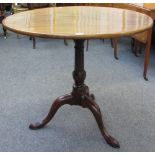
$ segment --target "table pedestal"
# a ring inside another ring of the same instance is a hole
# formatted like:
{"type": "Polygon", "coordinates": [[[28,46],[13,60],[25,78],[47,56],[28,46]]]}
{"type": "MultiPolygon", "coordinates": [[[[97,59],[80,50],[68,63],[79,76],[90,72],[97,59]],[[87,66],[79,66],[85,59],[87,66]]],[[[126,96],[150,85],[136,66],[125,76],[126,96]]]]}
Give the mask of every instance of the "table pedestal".
{"type": "Polygon", "coordinates": [[[103,136],[107,143],[113,147],[118,148],[120,147],[118,141],[111,136],[109,134],[105,128],[103,123],[102,118],[101,112],[99,107],[95,101],[95,97],[93,94],[89,94],[89,88],[84,83],[84,81],[86,77],[86,73],[84,69],[84,40],[74,40],[75,44],[75,68],[73,72],[73,78],[75,82],[74,86],[73,84],[73,89],[71,93],[57,98],[53,103],[49,112],[45,119],[40,123],[32,124],[29,127],[29,128],[34,130],[39,129],[45,126],[53,117],[57,111],[61,106],[66,104],[73,105],[78,105],[83,107],[84,108],[88,108],[93,114],[95,118],[99,128],[103,136]]]}

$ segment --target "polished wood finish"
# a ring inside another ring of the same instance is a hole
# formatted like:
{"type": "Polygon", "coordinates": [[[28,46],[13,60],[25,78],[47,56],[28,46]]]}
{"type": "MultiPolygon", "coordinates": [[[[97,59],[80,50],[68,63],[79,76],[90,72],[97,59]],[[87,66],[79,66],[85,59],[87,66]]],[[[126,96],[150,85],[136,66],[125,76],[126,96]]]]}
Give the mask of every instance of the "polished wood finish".
{"type": "MultiPolygon", "coordinates": [[[[133,38],[134,42],[132,45],[132,50],[135,55],[135,56],[139,56],[139,54],[141,54],[142,47],[143,45],[147,45],[148,40],[147,40],[149,35],[148,32],[149,31],[146,31],[144,32],[130,36],[133,38]]],[[[154,21],[155,19],[155,3],[143,3],[143,6],[141,6],[133,5],[137,8],[141,8],[141,12],[146,14],[153,18],[154,21]]],[[[154,39],[155,33],[154,33],[155,31],[154,26],[155,28],[155,24],[154,23],[153,30],[152,45],[154,45],[154,39]]],[[[138,9],[135,11],[139,11],[138,9]]]]}
{"type": "Polygon", "coordinates": [[[42,9],[37,9],[33,11],[28,11],[16,14],[12,16],[7,18],[3,21],[3,25],[7,28],[18,33],[24,34],[32,36],[47,37],[56,38],[81,39],[104,38],[108,38],[125,36],[140,32],[147,30],[152,27],[153,23],[152,19],[148,16],[133,11],[113,8],[108,7],[96,7],[76,6],[74,7],[58,7],[42,9]]]}
{"type": "Polygon", "coordinates": [[[149,10],[149,16],[151,16],[153,18],[154,22],[152,33],[152,45],[155,46],[155,3],[144,3],[143,8],[147,8],[145,9],[149,10]]]}
{"type": "Polygon", "coordinates": [[[121,8],[131,10],[145,14],[149,15],[150,13],[150,11],[148,9],[138,5],[131,3],[113,3],[113,5],[112,6],[116,8],[121,8]]]}
{"type": "Polygon", "coordinates": [[[150,54],[151,40],[152,33],[152,29],[148,30],[147,36],[146,49],[145,56],[144,69],[143,76],[146,81],[148,81],[147,74],[147,70],[149,62],[150,54]]]}
{"type": "MultiPolygon", "coordinates": [[[[29,129],[38,129],[44,127],[53,117],[59,108],[64,104],[77,105],[90,109],[94,116],[101,132],[107,143],[112,147],[119,148],[120,146],[117,140],[110,136],[105,127],[103,123],[100,109],[96,102],[93,94],[89,94],[89,88],[84,83],[86,76],[86,72],[84,68],[84,40],[88,39],[97,38],[115,38],[149,30],[152,28],[153,21],[150,17],[143,14],[137,13],[132,11],[120,9],[97,7],[85,7],[82,6],[78,7],[65,7],[53,8],[39,9],[16,14],[12,16],[7,18],[3,21],[3,25],[10,30],[23,34],[34,36],[44,37],[59,38],[64,39],[66,38],[73,39],[75,44],[75,61],[74,70],[72,74],[74,81],[73,89],[71,93],[57,98],[54,102],[47,116],[41,123],[31,124],[29,129]],[[39,19],[37,18],[39,13],[39,19]]],[[[147,51],[144,68],[144,76],[146,79],[146,73],[148,64],[149,56],[149,48],[150,42],[148,42],[147,51]]],[[[150,35],[148,39],[150,40],[150,35]]]]}
{"type": "MultiPolygon", "coordinates": [[[[143,6],[142,7],[145,11],[146,9],[148,13],[147,14],[153,18],[154,21],[155,19],[155,3],[143,3],[143,6]]],[[[144,11],[144,13],[145,13],[145,12],[144,11]]]]}
{"type": "MultiPolygon", "coordinates": [[[[143,3],[143,6],[139,6],[135,4],[128,3],[124,4],[126,3],[114,3],[113,2],[112,7],[121,8],[132,10],[143,13],[150,16],[154,21],[155,19],[155,3],[143,3]]],[[[131,48],[132,46],[132,50],[136,57],[138,57],[140,53],[141,55],[141,50],[143,45],[146,45],[148,37],[147,38],[148,34],[149,36],[148,31],[146,31],[144,32],[132,35],[130,36],[133,38],[131,48]],[[134,40],[134,44],[133,42],[134,40]]],[[[152,45],[154,42],[155,34],[154,32],[153,34],[152,41],[152,45]]],[[[153,32],[155,31],[155,30],[153,27],[153,32]]]]}
{"type": "MultiPolygon", "coordinates": [[[[27,3],[26,5],[28,9],[28,10],[32,10],[40,8],[43,8],[50,7],[50,3],[27,3]]],[[[33,49],[37,48],[36,47],[36,38],[32,36],[33,45],[33,49]]],[[[21,5],[23,4],[22,2],[21,5]]],[[[25,3],[24,4],[25,6],[25,3]]]]}
{"type": "MultiPolygon", "coordinates": [[[[141,49],[143,44],[147,45],[146,46],[145,59],[144,67],[144,71],[143,75],[145,80],[148,80],[146,76],[147,72],[148,63],[150,54],[151,41],[152,29],[151,29],[147,31],[145,31],[145,32],[133,35],[132,34],[132,38],[134,38],[134,43],[132,45],[132,49],[135,55],[138,56],[140,56],[137,54],[141,53],[141,49]]],[[[142,9],[142,12],[148,15],[154,19],[155,21],[155,3],[144,3],[143,6],[139,7],[142,9]]],[[[139,11],[138,9],[137,11],[139,11]]]]}
{"type": "MultiPolygon", "coordinates": [[[[155,3],[143,3],[143,6],[139,6],[134,4],[125,4],[125,7],[128,9],[135,10],[135,11],[143,13],[148,15],[153,18],[154,21],[155,19],[155,3]]],[[[144,44],[146,43],[147,35],[147,30],[146,32],[138,34],[131,36],[133,38],[138,41],[135,42],[139,42],[140,42],[144,44]]],[[[119,6],[124,6],[124,4],[120,3],[119,6]]],[[[153,28],[153,32],[155,31],[153,28]]],[[[152,40],[154,37],[154,34],[153,36],[152,40]]],[[[114,5],[116,6],[119,4],[114,5]]],[[[153,40],[151,41],[154,42],[153,40]]],[[[138,43],[134,43],[136,44],[138,43]]]]}
{"type": "Polygon", "coordinates": [[[66,95],[58,97],[53,103],[51,108],[46,118],[40,123],[30,124],[29,128],[34,130],[39,129],[45,126],[54,116],[58,109],[62,106],[66,104],[73,105],[78,105],[84,108],[88,108],[93,114],[95,118],[102,135],[104,135],[103,136],[108,144],[113,147],[118,148],[120,147],[119,142],[111,136],[110,136],[103,123],[102,118],[101,112],[99,107],[95,101],[94,99],[94,95],[89,94],[89,88],[84,83],[85,77],[86,79],[86,72],[84,69],[84,40],[74,40],[75,44],[75,67],[73,73],[73,78],[75,83],[74,83],[72,92],[66,95]]]}
{"type": "MultiPolygon", "coordinates": [[[[147,15],[148,15],[154,19],[155,19],[155,3],[145,3],[143,4],[145,5],[141,6],[135,4],[129,3],[79,3],[81,4],[77,3],[70,3],[72,4],[68,3],[72,6],[76,5],[89,6],[97,6],[108,7],[121,8],[135,11],[146,14],[147,15]]],[[[147,34],[148,33],[144,32],[134,35],[131,35],[132,39],[133,37],[135,42],[134,45],[134,47],[132,47],[132,51],[134,51],[135,56],[138,56],[138,53],[140,53],[142,48],[142,44],[145,44],[146,42],[147,34]]],[[[112,43],[116,43],[114,47],[114,56],[117,60],[118,59],[117,52],[118,52],[117,45],[118,47],[117,42],[119,41],[115,40],[111,40],[112,43]]],[[[69,4],[61,4],[61,6],[67,5],[69,4]]],[[[154,42],[153,40],[154,36],[153,34],[152,42],[154,42]]],[[[87,48],[86,48],[88,51],[88,44],[87,42],[87,48]]],[[[154,29],[153,31],[155,31],[154,29]]]]}
{"type": "Polygon", "coordinates": [[[114,38],[112,39],[111,40],[111,44],[114,49],[114,57],[117,61],[118,59],[118,42],[120,38],[114,38]]]}

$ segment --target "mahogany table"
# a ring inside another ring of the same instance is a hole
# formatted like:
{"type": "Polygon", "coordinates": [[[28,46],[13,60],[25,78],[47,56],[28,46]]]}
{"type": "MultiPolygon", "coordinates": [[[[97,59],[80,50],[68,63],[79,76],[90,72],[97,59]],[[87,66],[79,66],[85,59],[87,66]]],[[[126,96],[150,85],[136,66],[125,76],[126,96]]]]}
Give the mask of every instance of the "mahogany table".
{"type": "Polygon", "coordinates": [[[39,9],[30,11],[19,13],[6,18],[3,22],[3,26],[8,29],[15,32],[31,36],[44,37],[50,38],[65,39],[70,39],[74,40],[75,46],[75,62],[73,74],[74,83],[72,92],[63,96],[58,97],[53,103],[49,112],[45,119],[44,118],[42,122],[30,125],[29,128],[34,130],[39,129],[45,126],[53,117],[59,108],[66,104],[83,106],[81,107],[85,108],[89,108],[93,114],[95,118],[99,128],[103,136],[107,143],[113,147],[118,148],[120,147],[119,142],[114,138],[110,135],[106,129],[102,120],[101,112],[99,107],[95,101],[95,96],[89,93],[89,89],[87,85],[83,84],[86,77],[86,72],[84,68],[84,42],[86,39],[101,38],[112,38],[131,35],[132,34],[139,33],[145,31],[149,32],[148,38],[148,42],[145,59],[144,66],[144,78],[146,78],[146,73],[149,60],[150,49],[150,45],[151,33],[153,21],[149,16],[136,12],[127,10],[112,8],[80,6],[75,7],[60,7],[39,9]]]}

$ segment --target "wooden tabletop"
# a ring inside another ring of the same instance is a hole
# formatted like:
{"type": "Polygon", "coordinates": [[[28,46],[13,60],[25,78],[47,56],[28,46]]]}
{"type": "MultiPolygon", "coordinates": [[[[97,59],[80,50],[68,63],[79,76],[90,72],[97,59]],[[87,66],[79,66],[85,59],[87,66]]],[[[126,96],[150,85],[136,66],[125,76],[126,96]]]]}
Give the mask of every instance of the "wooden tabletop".
{"type": "Polygon", "coordinates": [[[33,36],[45,37],[58,38],[80,39],[103,38],[109,38],[122,36],[126,36],[140,32],[144,31],[152,27],[153,21],[149,16],[136,12],[128,10],[114,8],[104,7],[77,6],[71,7],[53,7],[49,8],[39,9],[28,11],[23,12],[12,15],[3,20],[3,26],[8,29],[15,32],[22,34],[33,36]]]}

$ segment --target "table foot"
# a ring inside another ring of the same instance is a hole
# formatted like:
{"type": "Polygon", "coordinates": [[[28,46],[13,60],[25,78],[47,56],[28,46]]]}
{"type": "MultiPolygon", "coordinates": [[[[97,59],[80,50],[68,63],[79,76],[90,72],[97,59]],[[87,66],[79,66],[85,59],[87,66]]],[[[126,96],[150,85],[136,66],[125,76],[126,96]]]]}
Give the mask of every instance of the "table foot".
{"type": "Polygon", "coordinates": [[[119,60],[119,59],[115,53],[114,55],[115,59],[118,60],[119,60]]]}
{"type": "Polygon", "coordinates": [[[44,127],[53,117],[57,111],[61,106],[65,104],[70,104],[70,106],[73,102],[73,98],[71,94],[68,94],[57,98],[53,103],[49,112],[45,119],[40,123],[30,124],[29,128],[33,130],[39,129],[44,127]]]}
{"type": "Polygon", "coordinates": [[[66,39],[64,39],[64,43],[67,47],[68,45],[68,43],[66,39]]]}
{"type": "Polygon", "coordinates": [[[90,110],[93,114],[95,118],[99,128],[101,132],[101,133],[106,141],[109,145],[115,148],[120,148],[119,142],[109,134],[105,127],[103,123],[101,112],[99,107],[95,101],[90,98],[92,97],[88,96],[85,96],[85,103],[86,107],[90,109],[90,110]]]}
{"type": "Polygon", "coordinates": [[[146,74],[145,72],[143,75],[144,80],[148,81],[148,77],[147,79],[146,74]]]}

